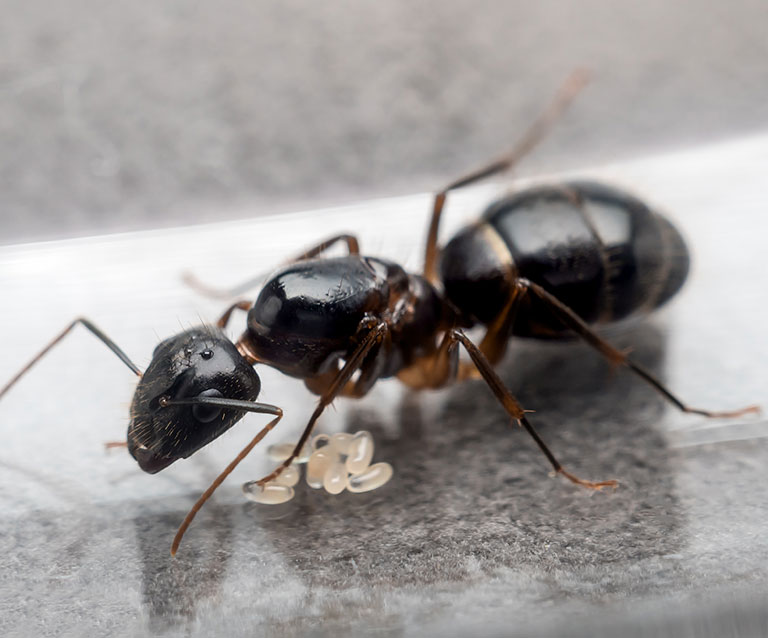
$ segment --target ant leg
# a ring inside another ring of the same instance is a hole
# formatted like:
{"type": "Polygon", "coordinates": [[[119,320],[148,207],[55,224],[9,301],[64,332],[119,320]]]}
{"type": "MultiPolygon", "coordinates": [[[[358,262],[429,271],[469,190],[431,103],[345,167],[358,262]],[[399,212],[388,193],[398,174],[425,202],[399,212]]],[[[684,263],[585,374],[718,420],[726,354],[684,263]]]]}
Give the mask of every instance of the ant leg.
{"type": "Polygon", "coordinates": [[[438,283],[437,266],[439,251],[437,243],[440,220],[448,192],[477,182],[502,172],[509,170],[534,148],[545,137],[589,79],[587,71],[577,69],[569,76],[545,111],[535,120],[512,150],[494,161],[452,182],[436,193],[433,204],[433,209],[426,241],[423,276],[433,284],[438,283]]]}
{"type": "MultiPolygon", "coordinates": [[[[490,364],[494,366],[501,360],[507,349],[519,306],[523,296],[515,285],[509,272],[507,277],[510,281],[512,291],[505,306],[497,318],[488,326],[484,336],[478,347],[490,364]]],[[[479,372],[475,366],[460,365],[459,372],[459,379],[476,378],[479,372]]]]}
{"type": "Polygon", "coordinates": [[[254,305],[249,301],[240,301],[232,304],[222,315],[217,321],[216,325],[220,329],[225,329],[231,317],[232,313],[236,310],[242,310],[247,312],[254,305]]]}
{"type": "MultiPolygon", "coordinates": [[[[480,379],[481,375],[477,367],[470,362],[460,361],[454,365],[442,360],[449,355],[445,338],[436,351],[420,357],[407,368],[401,370],[397,375],[402,382],[415,389],[444,387],[450,380],[480,379]]],[[[504,307],[494,321],[488,326],[478,347],[491,366],[496,365],[503,357],[507,349],[520,302],[523,297],[510,274],[508,274],[510,293],[504,307]]]]}
{"type": "Polygon", "coordinates": [[[557,474],[561,474],[576,484],[593,489],[600,490],[605,487],[617,487],[619,482],[612,480],[594,482],[581,479],[567,471],[556,458],[543,441],[525,416],[525,411],[515,398],[504,385],[502,381],[481,351],[461,330],[453,329],[448,333],[449,340],[460,342],[468,353],[474,364],[491,390],[505,409],[530,435],[547,458],[557,474]]]}
{"type": "Polygon", "coordinates": [[[244,401],[229,400],[225,399],[212,402],[206,399],[219,399],[214,397],[194,397],[186,401],[178,400],[168,402],[168,404],[193,403],[209,403],[215,405],[222,405],[225,400],[230,406],[237,403],[236,407],[252,412],[271,414],[275,416],[251,441],[219,475],[199,498],[190,510],[178,530],[171,545],[171,555],[175,556],[183,536],[197,513],[213,493],[237,466],[281,419],[283,415],[281,408],[266,404],[244,401]],[[207,401],[199,401],[201,398],[207,401]]]}
{"type": "MultiPolygon", "coordinates": [[[[229,299],[247,292],[261,286],[268,274],[263,273],[228,289],[222,289],[211,287],[201,282],[192,273],[183,273],[182,280],[190,287],[204,296],[221,299],[229,299]]],[[[321,254],[339,242],[345,243],[349,254],[359,254],[359,242],[355,236],[348,234],[339,234],[324,241],[295,257],[283,263],[283,266],[313,258],[321,254]]]]}
{"type": "Polygon", "coordinates": [[[293,461],[300,453],[308,439],[316,422],[325,409],[329,405],[348,388],[348,383],[356,371],[361,370],[365,376],[363,364],[371,351],[383,342],[389,332],[387,323],[365,318],[361,324],[361,329],[367,332],[363,337],[355,350],[347,359],[341,368],[320,397],[319,402],[292,453],[270,474],[256,481],[259,486],[263,486],[281,474],[293,461]]]}
{"type": "Polygon", "coordinates": [[[17,381],[71,331],[76,325],[81,324],[86,328],[103,343],[138,377],[142,376],[140,369],[136,366],[117,344],[108,337],[97,327],[87,319],[80,317],[71,322],[64,330],[49,343],[27,364],[0,390],[0,398],[2,398],[17,381]]]}
{"type": "Polygon", "coordinates": [[[440,343],[435,351],[418,359],[410,366],[401,370],[397,374],[398,380],[414,390],[442,388],[458,378],[469,378],[470,374],[462,375],[458,355],[458,342],[450,337],[450,330],[444,334],[440,343]]]}
{"type": "MultiPolygon", "coordinates": [[[[426,365],[422,365],[420,370],[421,376],[413,387],[419,388],[428,387],[436,388],[446,385],[456,378],[459,371],[459,357],[458,344],[463,345],[480,375],[510,416],[529,433],[551,464],[555,472],[561,474],[574,483],[586,487],[599,490],[605,487],[617,487],[618,483],[614,480],[595,482],[584,480],[567,471],[548,448],[526,417],[526,412],[517,400],[506,387],[483,352],[460,329],[451,329],[446,332],[437,350],[429,362],[425,360],[421,364],[432,363],[431,370],[426,365]]],[[[398,376],[401,380],[411,385],[409,381],[417,379],[406,379],[398,376]]],[[[412,375],[417,370],[411,370],[412,375]]]]}
{"type": "MultiPolygon", "coordinates": [[[[360,373],[356,379],[347,381],[337,396],[352,398],[359,398],[365,396],[381,376],[382,369],[385,359],[377,357],[378,353],[382,348],[387,349],[391,343],[391,334],[388,330],[381,341],[375,344],[359,367],[360,373]]],[[[335,368],[324,373],[304,380],[305,385],[313,394],[323,395],[335,380],[340,371],[338,364],[335,368]]]]}
{"type": "Polygon", "coordinates": [[[760,413],[760,407],[756,405],[748,406],[744,408],[730,411],[710,411],[688,406],[674,395],[657,379],[649,372],[629,359],[627,355],[614,347],[595,333],[576,313],[539,285],[522,278],[517,280],[516,285],[522,294],[531,294],[544,303],[549,310],[565,327],[569,328],[612,363],[625,366],[640,377],[650,385],[670,402],[683,412],[701,415],[712,418],[731,418],[740,416],[750,413],[760,413]]]}
{"type": "Polygon", "coordinates": [[[330,238],[313,247],[305,252],[285,263],[289,264],[313,258],[328,250],[332,246],[337,243],[342,242],[346,243],[349,255],[361,253],[360,252],[358,239],[353,235],[347,234],[341,234],[330,238]]]}

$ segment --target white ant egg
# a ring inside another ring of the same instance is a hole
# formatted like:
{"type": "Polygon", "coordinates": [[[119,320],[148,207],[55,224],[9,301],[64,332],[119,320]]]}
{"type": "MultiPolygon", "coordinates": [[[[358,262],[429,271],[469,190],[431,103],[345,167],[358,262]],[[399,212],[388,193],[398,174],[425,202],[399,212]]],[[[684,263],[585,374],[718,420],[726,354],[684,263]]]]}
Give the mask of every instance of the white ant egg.
{"type": "MultiPolygon", "coordinates": [[[[295,444],[291,443],[281,443],[279,444],[273,444],[267,448],[267,454],[272,461],[277,462],[285,461],[291,454],[295,448],[295,444]]],[[[309,446],[305,445],[298,457],[291,463],[296,464],[301,464],[306,463],[312,451],[309,446]]]]}
{"type": "Polygon", "coordinates": [[[320,449],[313,452],[308,461],[306,472],[306,482],[311,488],[316,489],[323,487],[323,481],[325,473],[329,466],[335,459],[333,455],[324,449],[320,449]]]}
{"type": "Polygon", "coordinates": [[[335,434],[331,437],[329,445],[339,454],[345,456],[349,454],[350,447],[354,437],[351,433],[341,432],[335,434]]]}
{"type": "Polygon", "coordinates": [[[340,461],[335,461],[328,466],[323,478],[323,486],[328,493],[333,494],[339,494],[346,488],[347,482],[347,474],[345,466],[340,461]]]}
{"type": "Polygon", "coordinates": [[[324,434],[317,434],[311,441],[311,450],[315,451],[329,446],[331,439],[330,435],[324,434]]]}
{"type": "Polygon", "coordinates": [[[393,474],[393,468],[389,463],[383,462],[379,462],[369,467],[362,474],[351,475],[347,477],[347,489],[351,492],[358,493],[370,491],[377,489],[387,483],[391,478],[393,474]]]}
{"type": "Polygon", "coordinates": [[[368,467],[373,456],[374,446],[372,435],[366,431],[358,431],[352,438],[350,442],[348,456],[346,460],[346,469],[351,474],[358,474],[364,471],[368,467]]]}
{"type": "MultiPolygon", "coordinates": [[[[342,432],[333,435],[317,434],[304,447],[301,455],[275,479],[262,489],[254,482],[244,484],[243,489],[248,498],[257,502],[274,504],[286,502],[294,496],[293,488],[300,480],[300,469],[293,464],[307,463],[305,476],[306,483],[313,489],[323,488],[331,494],[338,494],[346,489],[356,493],[372,491],[386,484],[394,474],[390,463],[380,462],[370,466],[375,447],[372,435],[366,431],[359,431],[354,434],[342,432]]],[[[295,444],[284,443],[270,446],[267,451],[271,459],[278,462],[287,459],[295,448],[295,444]]]]}
{"type": "Polygon", "coordinates": [[[297,484],[300,477],[300,473],[298,469],[292,465],[285,468],[273,481],[276,484],[291,487],[297,484]]]}
{"type": "Polygon", "coordinates": [[[274,505],[284,503],[290,500],[294,497],[294,491],[292,487],[271,482],[262,487],[255,481],[244,483],[242,488],[244,494],[248,499],[258,503],[274,505]]]}

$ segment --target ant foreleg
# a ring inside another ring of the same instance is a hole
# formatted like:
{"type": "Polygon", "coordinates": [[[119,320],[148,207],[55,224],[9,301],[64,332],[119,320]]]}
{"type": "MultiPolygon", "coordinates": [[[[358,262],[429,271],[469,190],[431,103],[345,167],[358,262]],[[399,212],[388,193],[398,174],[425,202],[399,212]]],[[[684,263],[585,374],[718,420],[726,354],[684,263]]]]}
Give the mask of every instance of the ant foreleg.
{"type": "Polygon", "coordinates": [[[71,331],[76,325],[81,324],[86,328],[112,351],[138,377],[142,376],[141,370],[137,367],[119,346],[97,327],[87,319],[80,317],[71,322],[63,331],[50,342],[3,387],[0,391],[0,398],[2,398],[17,381],[71,331]]]}
{"type": "Polygon", "coordinates": [[[494,161],[452,182],[436,193],[433,204],[433,209],[426,242],[424,262],[424,277],[433,284],[438,282],[437,265],[439,250],[437,243],[440,220],[448,192],[467,186],[502,172],[508,171],[533,149],[544,138],[588,81],[589,75],[585,70],[576,70],[569,76],[545,111],[535,120],[512,150],[494,161]]]}
{"type": "Polygon", "coordinates": [[[384,341],[389,331],[388,325],[384,322],[377,322],[371,319],[364,319],[361,328],[367,332],[356,349],[344,364],[322,394],[318,403],[292,453],[270,474],[255,482],[262,487],[279,476],[298,456],[309,438],[318,419],[325,409],[329,405],[339,396],[350,393],[349,381],[357,371],[361,369],[361,376],[359,380],[366,379],[364,383],[372,385],[376,378],[368,379],[367,368],[362,367],[367,356],[384,341]]]}
{"type": "Polygon", "coordinates": [[[539,285],[522,278],[517,280],[516,285],[521,294],[531,294],[544,303],[551,313],[565,326],[575,333],[612,363],[625,366],[644,380],[680,410],[687,413],[697,414],[712,418],[731,418],[740,416],[750,413],[760,413],[760,407],[756,405],[729,411],[710,411],[688,406],[673,394],[657,379],[649,372],[634,362],[630,360],[626,353],[620,351],[596,334],[576,313],[539,285]]]}
{"type": "MultiPolygon", "coordinates": [[[[269,273],[262,273],[228,289],[215,288],[203,283],[192,273],[184,273],[181,278],[185,283],[197,292],[208,297],[220,299],[231,299],[261,286],[269,273]]],[[[342,242],[346,244],[349,254],[359,254],[359,241],[354,235],[346,234],[341,234],[332,237],[314,246],[308,250],[286,261],[283,265],[287,265],[319,256],[337,243],[342,242]]]]}
{"type": "Polygon", "coordinates": [[[175,556],[184,534],[198,512],[213,493],[237,466],[281,419],[283,415],[281,408],[266,404],[244,401],[225,399],[221,399],[217,397],[193,397],[185,400],[169,400],[166,405],[180,404],[207,403],[213,405],[233,406],[247,411],[275,415],[274,419],[269,422],[219,475],[199,498],[193,506],[181,524],[174,538],[171,548],[171,555],[175,556]]]}

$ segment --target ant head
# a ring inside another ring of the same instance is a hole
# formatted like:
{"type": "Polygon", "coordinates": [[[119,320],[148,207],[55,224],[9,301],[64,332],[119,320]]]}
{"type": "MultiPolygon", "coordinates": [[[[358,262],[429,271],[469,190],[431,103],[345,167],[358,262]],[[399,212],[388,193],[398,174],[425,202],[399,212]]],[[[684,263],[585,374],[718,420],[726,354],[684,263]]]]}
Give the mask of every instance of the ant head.
{"type": "Polygon", "coordinates": [[[233,343],[218,330],[211,327],[196,327],[162,341],[155,349],[152,360],[138,384],[131,405],[131,417],[127,437],[129,451],[143,470],[149,473],[159,472],[180,458],[187,458],[225,432],[244,416],[244,411],[203,402],[195,403],[194,399],[200,397],[254,401],[260,392],[260,377],[240,354],[233,343]]]}

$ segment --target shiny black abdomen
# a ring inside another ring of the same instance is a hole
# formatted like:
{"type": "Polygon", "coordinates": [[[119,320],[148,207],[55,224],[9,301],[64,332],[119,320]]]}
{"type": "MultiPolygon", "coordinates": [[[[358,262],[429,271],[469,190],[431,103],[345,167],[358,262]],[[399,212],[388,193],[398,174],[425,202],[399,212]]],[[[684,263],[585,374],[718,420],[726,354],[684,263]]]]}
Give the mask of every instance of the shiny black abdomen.
{"type": "MultiPolygon", "coordinates": [[[[462,231],[446,246],[441,255],[441,274],[447,296],[468,320],[489,323],[501,312],[510,294],[510,273],[541,285],[590,323],[608,322],[660,306],[682,286],[688,271],[689,255],[681,236],[667,220],[637,199],[615,188],[588,182],[573,182],[558,186],[536,187],[504,197],[491,205],[477,224],[462,231]]],[[[515,334],[542,337],[559,336],[563,328],[539,303],[528,301],[520,307],[514,329],[515,334]]]]}
{"type": "Polygon", "coordinates": [[[255,353],[260,359],[288,374],[305,378],[321,373],[348,351],[355,338],[360,323],[366,315],[377,315],[386,309],[389,299],[393,268],[402,272],[397,266],[378,260],[357,255],[345,257],[307,260],[295,263],[276,273],[266,284],[248,314],[248,329],[255,353]]]}

